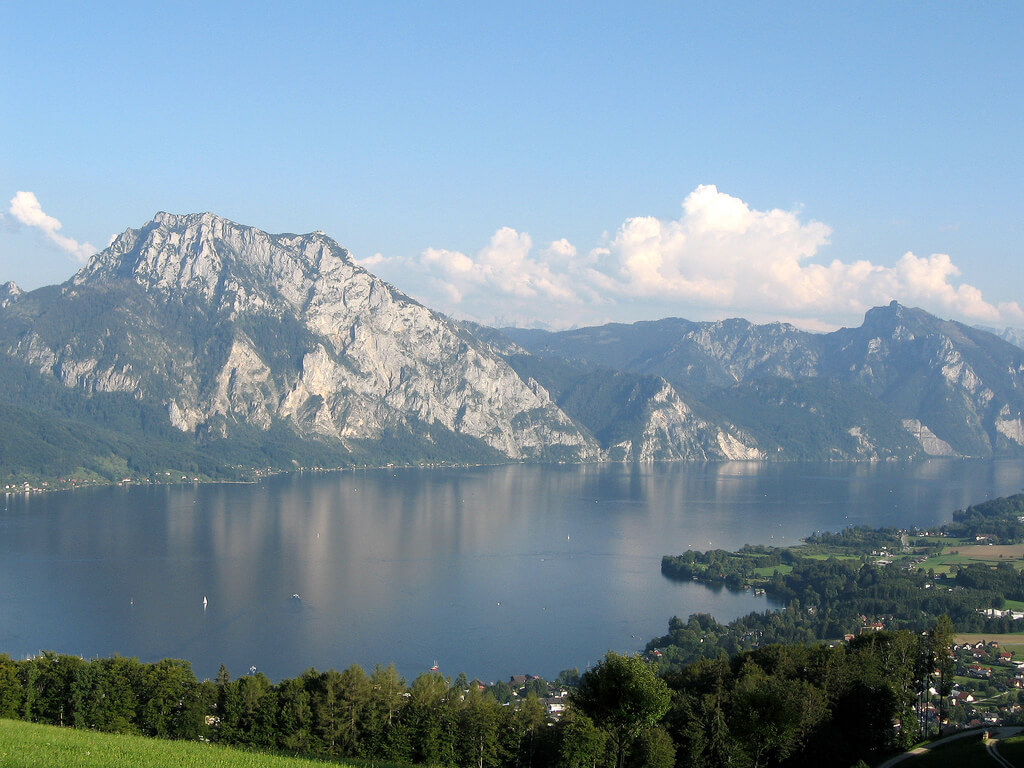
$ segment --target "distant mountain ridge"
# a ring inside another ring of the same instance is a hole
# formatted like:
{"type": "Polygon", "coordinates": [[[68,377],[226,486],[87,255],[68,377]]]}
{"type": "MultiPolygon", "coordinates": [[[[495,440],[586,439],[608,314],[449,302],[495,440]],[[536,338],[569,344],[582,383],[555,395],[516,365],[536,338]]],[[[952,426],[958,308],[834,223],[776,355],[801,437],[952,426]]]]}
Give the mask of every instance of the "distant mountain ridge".
{"type": "Polygon", "coordinates": [[[183,472],[230,476],[256,468],[385,463],[804,458],[871,459],[933,455],[1019,455],[1024,441],[1024,352],[988,333],[895,304],[869,311],[862,327],[819,336],[780,323],[759,326],[737,319],[705,324],[678,319],[559,332],[495,330],[453,321],[423,306],[357,265],[346,250],[324,234],[270,234],[209,214],[158,214],[141,228],[126,230],[65,284],[22,293],[12,282],[0,287],[0,424],[0,477],[80,475],[103,477],[183,472]]]}
{"type": "Polygon", "coordinates": [[[806,428],[823,427],[840,416],[844,423],[833,426],[847,436],[836,434],[823,458],[880,458],[921,454],[975,456],[1020,455],[1024,440],[1024,351],[993,334],[895,303],[867,311],[863,325],[826,334],[811,334],[780,323],[758,326],[741,319],[702,323],[673,319],[630,325],[613,325],[555,333],[506,329],[502,332],[531,353],[641,374],[660,376],[757,437],[759,446],[769,455],[793,455],[796,446],[808,433],[787,440],[782,424],[771,426],[785,410],[819,415],[806,428]],[[820,382],[833,382],[823,389],[820,382]]]}

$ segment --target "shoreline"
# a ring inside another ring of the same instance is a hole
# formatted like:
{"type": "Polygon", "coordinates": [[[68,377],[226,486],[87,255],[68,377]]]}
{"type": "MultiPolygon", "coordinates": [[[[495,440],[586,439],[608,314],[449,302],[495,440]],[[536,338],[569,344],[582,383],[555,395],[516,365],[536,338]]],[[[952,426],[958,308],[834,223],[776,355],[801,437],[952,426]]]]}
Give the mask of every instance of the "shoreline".
{"type": "MultiPolygon", "coordinates": [[[[652,459],[641,461],[629,461],[608,459],[584,462],[548,461],[466,462],[398,463],[350,465],[331,467],[299,467],[275,469],[248,469],[242,479],[220,479],[182,475],[179,480],[157,479],[161,472],[151,476],[108,481],[81,480],[77,481],[58,478],[7,484],[0,490],[5,497],[71,491],[88,488],[145,487],[180,485],[234,484],[243,485],[256,483],[264,478],[303,472],[324,473],[354,471],[377,471],[391,469],[464,469],[480,467],[561,465],[559,466],[591,466],[621,464],[651,465],[656,464],[756,464],[761,466],[798,463],[823,464],[916,464],[929,461],[975,461],[992,462],[1017,460],[1021,457],[924,456],[907,458],[825,459],[819,460],[787,459],[652,459]]],[[[164,476],[173,474],[165,471],[164,476]]]]}

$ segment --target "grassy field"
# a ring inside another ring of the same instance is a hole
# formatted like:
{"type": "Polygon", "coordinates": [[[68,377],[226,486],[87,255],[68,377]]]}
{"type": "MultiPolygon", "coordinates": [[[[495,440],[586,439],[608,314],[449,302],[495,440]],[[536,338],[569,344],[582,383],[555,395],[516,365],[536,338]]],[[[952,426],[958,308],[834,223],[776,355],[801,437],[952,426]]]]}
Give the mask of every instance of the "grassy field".
{"type": "MultiPolygon", "coordinates": [[[[988,755],[980,734],[956,740],[921,755],[912,757],[899,765],[909,768],[945,768],[952,765],[958,768],[991,768],[997,765],[996,761],[988,755]]],[[[998,741],[998,753],[1014,765],[1024,765],[1021,761],[1024,756],[1024,736],[1019,735],[998,741]]]]}
{"type": "Polygon", "coordinates": [[[1024,561],[1021,557],[1020,551],[1024,545],[1001,546],[970,545],[951,547],[940,554],[929,558],[918,565],[919,569],[925,571],[932,569],[937,573],[949,573],[951,565],[966,565],[972,563],[979,563],[997,564],[1001,562],[1008,562],[1015,568],[1019,570],[1024,569],[1024,561]]]}
{"type": "Polygon", "coordinates": [[[1024,735],[1018,735],[1000,741],[998,747],[1000,755],[1016,766],[1024,765],[1024,735]]]}
{"type": "Polygon", "coordinates": [[[909,768],[926,768],[930,766],[937,768],[947,768],[952,765],[961,768],[990,767],[995,765],[994,761],[989,757],[979,735],[956,740],[920,755],[912,757],[900,764],[909,768]]]}
{"type": "Polygon", "coordinates": [[[790,573],[792,570],[792,565],[781,564],[776,566],[767,566],[753,569],[753,572],[757,575],[764,578],[770,578],[777,572],[783,575],[790,573]]]}
{"type": "Polygon", "coordinates": [[[1008,545],[976,545],[963,545],[951,547],[949,551],[953,551],[960,555],[976,561],[988,561],[997,562],[1001,560],[1020,560],[1024,555],[1024,544],[1008,545]]]}
{"type": "Polygon", "coordinates": [[[134,736],[109,734],[6,720],[0,720],[0,768],[166,768],[170,766],[185,768],[322,768],[326,765],[342,765],[305,759],[272,756],[198,743],[160,740],[134,736]]]}

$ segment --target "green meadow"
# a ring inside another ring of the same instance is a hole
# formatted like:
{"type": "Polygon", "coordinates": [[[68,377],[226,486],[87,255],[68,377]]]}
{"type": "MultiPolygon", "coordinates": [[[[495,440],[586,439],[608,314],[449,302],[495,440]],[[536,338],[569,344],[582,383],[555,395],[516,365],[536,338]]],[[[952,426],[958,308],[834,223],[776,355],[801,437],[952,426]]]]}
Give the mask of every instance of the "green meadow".
{"type": "Polygon", "coordinates": [[[275,756],[201,743],[163,740],[136,736],[106,733],[0,719],[0,768],[166,768],[173,765],[179,768],[322,768],[326,765],[355,765],[351,763],[327,763],[315,760],[275,756]]]}

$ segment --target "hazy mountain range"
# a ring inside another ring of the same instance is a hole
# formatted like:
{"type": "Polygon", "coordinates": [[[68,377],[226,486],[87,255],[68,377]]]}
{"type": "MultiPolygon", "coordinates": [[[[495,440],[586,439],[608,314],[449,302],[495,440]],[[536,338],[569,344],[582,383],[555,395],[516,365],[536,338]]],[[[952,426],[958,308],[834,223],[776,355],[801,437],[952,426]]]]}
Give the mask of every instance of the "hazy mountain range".
{"type": "Polygon", "coordinates": [[[72,476],[111,479],[159,474],[244,475],[254,468],[432,462],[773,459],[886,459],[928,455],[1013,456],[1024,454],[1024,350],[992,334],[894,303],[868,312],[862,327],[815,335],[784,324],[755,325],[740,319],[710,323],[673,319],[559,332],[489,328],[453,321],[413,300],[357,265],[346,250],[322,233],[273,235],[208,214],[159,214],[142,228],[126,230],[67,283],[24,293],[10,282],[0,290],[0,475],[4,483],[34,477],[72,476]]]}

